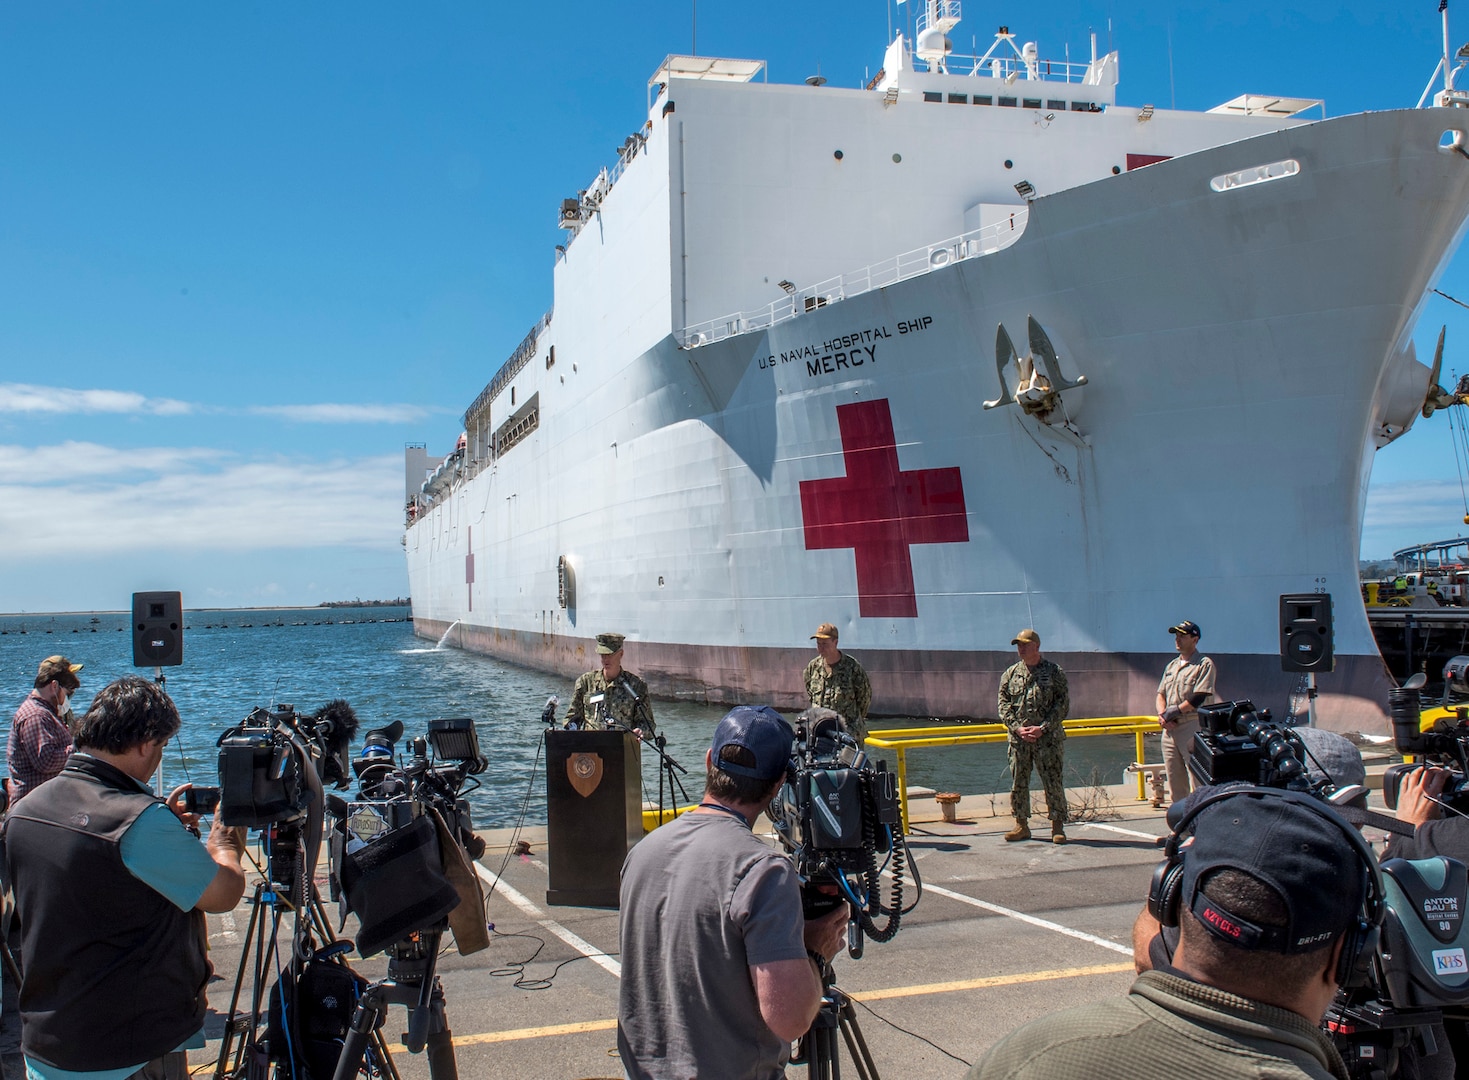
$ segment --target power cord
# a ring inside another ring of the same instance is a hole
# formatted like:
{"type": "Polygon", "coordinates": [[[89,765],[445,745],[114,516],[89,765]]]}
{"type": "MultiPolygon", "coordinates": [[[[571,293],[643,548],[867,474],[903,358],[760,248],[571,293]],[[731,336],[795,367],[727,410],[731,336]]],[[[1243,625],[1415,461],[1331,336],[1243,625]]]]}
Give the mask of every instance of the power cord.
{"type": "MultiPolygon", "coordinates": [[[[510,961],[504,966],[490,971],[490,975],[496,977],[514,977],[512,984],[516,989],[535,991],[550,989],[554,979],[563,967],[581,960],[590,959],[588,955],[579,955],[557,963],[549,974],[543,977],[531,978],[526,975],[526,969],[546,946],[546,940],[537,935],[526,933],[503,933],[491,927],[491,932],[496,939],[522,938],[536,943],[535,949],[525,961],[510,961]]],[[[614,953],[598,953],[599,956],[618,956],[614,953]]]]}
{"type": "Polygon", "coordinates": [[[489,902],[511,859],[516,851],[518,839],[523,828],[530,803],[540,771],[545,732],[543,731],[539,739],[526,790],[522,800],[521,807],[501,864],[496,872],[494,881],[485,893],[485,918],[489,923],[489,902]]]}
{"type": "Polygon", "coordinates": [[[973,1063],[951,1052],[929,1039],[899,1025],[878,1013],[865,1003],[854,997],[847,995],[847,1000],[862,1007],[866,1012],[879,1021],[930,1046],[947,1057],[966,1066],[971,1066],[973,1063]]]}

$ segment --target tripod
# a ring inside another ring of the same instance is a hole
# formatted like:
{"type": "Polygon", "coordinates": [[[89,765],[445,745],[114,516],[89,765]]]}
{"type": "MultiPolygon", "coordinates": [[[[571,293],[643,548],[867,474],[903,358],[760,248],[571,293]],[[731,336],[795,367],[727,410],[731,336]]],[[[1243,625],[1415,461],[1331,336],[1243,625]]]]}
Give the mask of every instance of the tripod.
{"type": "Polygon", "coordinates": [[[662,824],[677,812],[679,796],[686,805],[691,800],[677,774],[686,774],[687,770],[665,751],[666,737],[659,733],[650,740],[644,739],[642,744],[651,748],[660,760],[658,767],[659,777],[658,824],[662,824]],[[665,816],[666,802],[672,802],[671,815],[665,816]],[[667,794],[665,799],[665,784],[667,794]]]}
{"type": "Polygon", "coordinates": [[[822,1003],[810,1029],[800,1040],[797,1056],[792,1058],[792,1064],[806,1064],[810,1080],[839,1080],[841,1075],[837,1031],[841,1032],[860,1080],[878,1080],[878,1072],[858,1024],[855,1008],[847,994],[835,986],[832,966],[828,963],[821,968],[822,1003]]]}
{"type": "MultiPolygon", "coordinates": [[[[451,1033],[447,1025],[444,992],[435,971],[439,947],[448,920],[441,920],[435,927],[415,933],[388,948],[389,957],[387,978],[369,986],[360,998],[339,1057],[333,1080],[355,1080],[370,1038],[378,1052],[382,1053],[380,1027],[388,1005],[400,1004],[409,1009],[408,1026],[403,1045],[414,1055],[427,1049],[430,1080],[459,1080],[451,1033]]],[[[393,1080],[397,1080],[397,1073],[387,1062],[393,1080]]]]}
{"type": "MultiPolygon", "coordinates": [[[[267,881],[261,881],[255,886],[251,915],[244,938],[224,1032],[213,1080],[223,1080],[226,1076],[243,1080],[264,1080],[270,1070],[269,1049],[260,1045],[259,1032],[267,978],[274,967],[281,921],[287,911],[298,910],[267,881]],[[254,971],[250,1010],[242,1015],[238,1011],[246,971],[254,971]],[[250,961],[252,950],[254,954],[253,969],[250,961]],[[269,905],[270,915],[263,914],[269,905]]],[[[352,946],[347,942],[335,942],[323,903],[312,884],[306,906],[310,929],[329,945],[320,952],[328,959],[345,965],[341,957],[352,946]]],[[[382,1067],[382,1075],[391,1080],[400,1080],[381,1034],[375,1030],[372,1034],[374,1051],[382,1067]]],[[[294,977],[305,958],[294,947],[289,972],[294,977]]]]}

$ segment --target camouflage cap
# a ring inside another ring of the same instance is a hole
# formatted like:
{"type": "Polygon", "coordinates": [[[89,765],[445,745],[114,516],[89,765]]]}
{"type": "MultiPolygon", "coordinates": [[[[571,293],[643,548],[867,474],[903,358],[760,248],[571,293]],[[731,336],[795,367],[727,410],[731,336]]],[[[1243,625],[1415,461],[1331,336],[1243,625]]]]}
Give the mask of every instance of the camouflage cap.
{"type": "Polygon", "coordinates": [[[1021,630],[1012,640],[1011,644],[1014,645],[1035,643],[1039,644],[1041,639],[1037,632],[1033,629],[1027,628],[1021,630]]]}
{"type": "Polygon", "coordinates": [[[59,655],[52,655],[43,660],[39,666],[35,686],[40,687],[56,680],[69,689],[75,689],[80,685],[75,672],[81,671],[84,665],[70,662],[66,657],[59,655]]]}
{"type": "Polygon", "coordinates": [[[811,634],[811,640],[822,639],[838,640],[839,634],[836,626],[828,622],[820,624],[813,636],[811,634]]]}
{"type": "Polygon", "coordinates": [[[603,633],[596,636],[598,654],[606,655],[614,654],[622,649],[625,641],[625,635],[618,633],[603,633]]]}

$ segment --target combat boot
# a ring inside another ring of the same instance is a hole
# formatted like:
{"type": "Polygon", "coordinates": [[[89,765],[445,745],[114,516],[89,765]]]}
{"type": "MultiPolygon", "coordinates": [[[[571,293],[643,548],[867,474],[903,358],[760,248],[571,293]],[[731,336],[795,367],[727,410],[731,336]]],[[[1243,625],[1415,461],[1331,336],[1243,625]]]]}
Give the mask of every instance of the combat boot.
{"type": "Polygon", "coordinates": [[[1067,839],[1061,822],[1052,822],[1052,840],[1053,844],[1061,845],[1067,843],[1067,839]]]}
{"type": "Polygon", "coordinates": [[[1009,842],[1023,841],[1031,839],[1031,833],[1025,820],[1017,819],[1015,828],[1011,830],[1004,835],[1004,841],[1009,842]]]}

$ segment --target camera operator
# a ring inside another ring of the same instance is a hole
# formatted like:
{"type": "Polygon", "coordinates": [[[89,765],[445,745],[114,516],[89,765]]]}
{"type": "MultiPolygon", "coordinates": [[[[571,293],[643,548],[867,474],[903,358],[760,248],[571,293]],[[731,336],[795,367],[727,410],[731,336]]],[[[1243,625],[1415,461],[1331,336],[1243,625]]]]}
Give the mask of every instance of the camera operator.
{"type": "Polygon", "coordinates": [[[1097,1080],[1171,1080],[1176,1076],[1347,1078],[1345,1063],[1318,1026],[1333,998],[1341,975],[1341,953],[1363,910],[1368,870],[1348,834],[1352,827],[1325,804],[1271,790],[1241,787],[1202,807],[1193,819],[1194,844],[1177,852],[1181,872],[1171,902],[1181,936],[1171,965],[1141,973],[1126,997],[1082,1006],[1026,1024],[1001,1041],[968,1074],[969,1080],[1083,1076],[1097,1080]]]}
{"type": "MultiPolygon", "coordinates": [[[[1397,799],[1396,815],[1398,820],[1415,826],[1412,837],[1393,834],[1382,856],[1383,861],[1395,858],[1415,860],[1444,856],[1469,864],[1469,821],[1457,813],[1443,814],[1440,796],[1453,774],[1448,768],[1427,767],[1407,772],[1403,777],[1397,799]]],[[[1433,1032],[1438,1051],[1435,1055],[1419,1057],[1416,1046],[1405,1053],[1401,1074],[1405,1080],[1436,1080],[1455,1077],[1455,1060],[1469,1061],[1469,1025],[1462,1019],[1446,1018],[1442,1026],[1435,1026],[1433,1032]]]]}
{"type": "Polygon", "coordinates": [[[626,1074],[634,1080],[670,1080],[700,1075],[757,1079],[783,1077],[792,1041],[806,1032],[817,1013],[822,994],[819,970],[841,948],[849,913],[846,903],[818,919],[804,921],[798,876],[790,859],[753,835],[752,825],[780,791],[791,756],[795,732],[771,707],[738,706],[719,723],[706,759],[707,789],[700,807],[655,830],[634,847],[624,864],[621,891],[621,951],[624,965],[620,991],[618,1044],[626,1074]]]}
{"type": "Polygon", "coordinates": [[[19,996],[23,1047],[29,1074],[42,1080],[131,1077],[141,1080],[170,1080],[188,1075],[183,1050],[202,1043],[208,961],[203,913],[231,911],[243,894],[243,832],[214,822],[205,848],[187,831],[198,819],[182,810],[183,786],[163,801],[145,786],[160,764],[165,744],[181,727],[177,709],[161,688],[139,677],[125,677],[100,690],[76,728],[76,749],[59,775],[31,792],[12,808],[3,827],[4,860],[20,928],[22,978],[19,996]]]}

